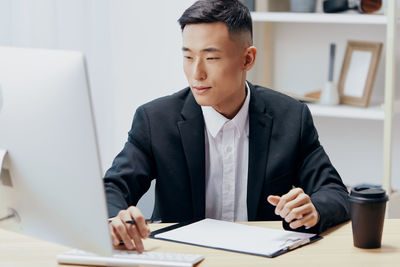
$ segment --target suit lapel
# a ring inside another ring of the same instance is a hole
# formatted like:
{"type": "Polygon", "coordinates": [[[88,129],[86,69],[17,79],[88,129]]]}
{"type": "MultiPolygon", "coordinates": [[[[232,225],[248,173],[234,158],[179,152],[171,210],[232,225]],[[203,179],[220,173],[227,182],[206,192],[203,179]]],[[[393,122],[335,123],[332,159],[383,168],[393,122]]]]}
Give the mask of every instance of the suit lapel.
{"type": "Polygon", "coordinates": [[[187,164],[191,181],[192,201],[193,207],[194,219],[199,220],[205,218],[205,146],[204,123],[202,112],[200,107],[196,102],[190,91],[181,113],[184,120],[177,122],[180,133],[187,164]]]}
{"type": "Polygon", "coordinates": [[[265,104],[252,85],[248,83],[251,90],[249,109],[249,157],[248,176],[247,197],[248,221],[256,220],[258,207],[260,200],[260,196],[263,185],[266,168],[269,144],[273,122],[272,117],[267,114],[265,104]]]}

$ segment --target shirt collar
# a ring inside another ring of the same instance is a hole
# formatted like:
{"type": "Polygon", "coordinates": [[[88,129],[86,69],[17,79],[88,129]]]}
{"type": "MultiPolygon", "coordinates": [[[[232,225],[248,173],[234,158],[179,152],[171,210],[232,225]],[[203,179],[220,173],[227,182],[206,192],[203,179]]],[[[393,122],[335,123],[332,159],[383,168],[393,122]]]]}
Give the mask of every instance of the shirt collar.
{"type": "Polygon", "coordinates": [[[234,118],[230,120],[219,113],[213,108],[210,106],[201,106],[206,127],[210,134],[215,138],[226,122],[231,121],[235,127],[239,136],[244,132],[248,137],[248,113],[250,97],[250,90],[246,81],[246,89],[247,93],[246,98],[242,106],[239,111],[234,118]]]}

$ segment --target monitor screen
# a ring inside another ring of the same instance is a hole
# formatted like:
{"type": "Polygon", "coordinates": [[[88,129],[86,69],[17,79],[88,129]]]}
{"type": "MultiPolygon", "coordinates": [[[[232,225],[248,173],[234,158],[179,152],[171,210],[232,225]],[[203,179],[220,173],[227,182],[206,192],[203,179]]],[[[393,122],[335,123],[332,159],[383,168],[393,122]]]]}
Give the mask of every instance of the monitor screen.
{"type": "Polygon", "coordinates": [[[1,167],[0,186],[0,219],[0,227],[65,245],[105,255],[112,255],[112,246],[107,224],[107,211],[91,100],[84,57],[81,53],[70,51],[0,47],[0,163],[1,167]]]}

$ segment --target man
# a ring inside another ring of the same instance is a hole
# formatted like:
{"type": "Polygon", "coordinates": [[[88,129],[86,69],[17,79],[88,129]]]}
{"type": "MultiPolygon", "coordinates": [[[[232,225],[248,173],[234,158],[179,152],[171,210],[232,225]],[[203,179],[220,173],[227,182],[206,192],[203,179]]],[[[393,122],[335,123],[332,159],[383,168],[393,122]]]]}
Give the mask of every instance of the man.
{"type": "Polygon", "coordinates": [[[182,29],[183,45],[183,64],[189,87],[169,96],[158,99],[139,107],[136,112],[126,144],[105,175],[105,182],[113,244],[118,245],[121,239],[129,250],[135,248],[140,252],[144,250],[141,238],[146,238],[150,232],[142,214],[135,206],[140,198],[148,189],[152,179],[156,179],[155,204],[152,218],[168,222],[174,222],[212,218],[233,221],[274,220],[283,219],[285,228],[319,233],[332,226],[348,219],[347,191],[340,178],[320,144],[310,113],[306,105],[274,91],[246,82],[246,73],[254,66],[257,50],[252,44],[252,22],[248,9],[236,0],[200,0],[187,9],[179,20],[182,29]],[[128,224],[128,220],[134,220],[136,224],[128,224]]]}

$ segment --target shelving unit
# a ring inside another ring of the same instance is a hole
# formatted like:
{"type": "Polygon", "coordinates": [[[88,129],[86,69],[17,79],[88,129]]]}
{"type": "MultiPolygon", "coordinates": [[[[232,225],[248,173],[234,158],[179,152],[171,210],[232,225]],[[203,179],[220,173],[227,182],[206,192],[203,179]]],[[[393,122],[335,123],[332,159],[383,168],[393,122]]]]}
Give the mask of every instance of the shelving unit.
{"type": "Polygon", "coordinates": [[[252,18],[254,22],[288,22],[295,23],[293,22],[302,23],[324,23],[347,24],[355,24],[386,25],[388,21],[387,16],[383,15],[372,15],[350,14],[337,14],[315,13],[301,13],[279,12],[252,12],[252,18]]]}
{"type": "MultiPolygon", "coordinates": [[[[381,105],[371,106],[367,108],[360,108],[343,105],[333,106],[325,106],[317,104],[308,104],[311,112],[314,116],[336,118],[360,119],[364,120],[383,121],[383,176],[382,187],[387,191],[390,196],[392,207],[396,206],[395,216],[400,216],[400,192],[392,192],[392,158],[393,136],[393,122],[395,114],[400,114],[400,101],[395,101],[395,70],[396,62],[397,26],[399,23],[397,7],[397,0],[387,0],[387,11],[385,15],[347,14],[301,13],[277,12],[252,12],[252,18],[255,23],[265,23],[264,38],[264,50],[271,52],[272,46],[267,42],[271,41],[268,35],[270,32],[270,23],[317,23],[324,24],[381,25],[386,28],[386,43],[384,53],[386,59],[385,74],[384,103],[381,105]]],[[[272,83],[271,75],[265,75],[264,84],[272,83]]],[[[263,57],[263,62],[269,62],[271,59],[271,55],[263,57]]]]}

